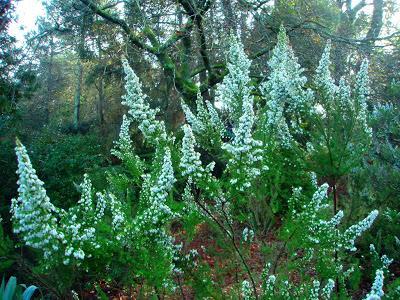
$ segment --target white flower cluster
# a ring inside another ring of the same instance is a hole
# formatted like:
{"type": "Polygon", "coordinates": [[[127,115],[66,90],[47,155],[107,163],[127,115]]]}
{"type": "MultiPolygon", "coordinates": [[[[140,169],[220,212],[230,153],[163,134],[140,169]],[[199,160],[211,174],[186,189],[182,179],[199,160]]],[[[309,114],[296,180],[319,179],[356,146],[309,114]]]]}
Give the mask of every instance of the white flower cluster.
{"type": "Polygon", "coordinates": [[[320,282],[317,280],[313,280],[313,284],[310,295],[310,300],[318,300],[319,298],[320,286],[320,282]]]}
{"type": "Polygon", "coordinates": [[[17,199],[12,199],[11,208],[12,217],[14,221],[14,232],[21,235],[26,245],[42,250],[46,258],[51,256],[51,254],[59,249],[59,239],[63,239],[63,235],[59,230],[57,223],[57,218],[55,217],[56,209],[50,201],[43,186],[44,184],[38,177],[35,170],[32,165],[26,149],[17,139],[16,151],[18,162],[18,168],[17,173],[19,176],[17,183],[19,186],[18,191],[19,195],[17,199]]]}
{"type": "Polygon", "coordinates": [[[253,230],[246,227],[245,227],[242,233],[242,237],[243,241],[248,242],[252,242],[254,238],[254,232],[253,230]]]}
{"type": "MultiPolygon", "coordinates": [[[[308,233],[305,237],[314,244],[320,244],[325,241],[329,244],[337,235],[337,231],[336,227],[340,222],[343,217],[343,213],[344,212],[340,211],[331,219],[329,221],[321,220],[319,216],[319,212],[323,209],[328,207],[327,200],[327,192],[329,185],[325,183],[319,187],[313,195],[312,199],[309,203],[302,205],[300,213],[293,212],[297,217],[306,222],[307,226],[308,233]]],[[[294,189],[292,199],[289,201],[294,202],[301,196],[301,189],[294,189]]],[[[310,259],[312,258],[313,252],[310,252],[310,259]]],[[[294,205],[291,202],[290,205],[294,205]]]]}
{"type": "Polygon", "coordinates": [[[242,295],[244,300],[248,300],[253,299],[253,291],[250,282],[247,280],[243,280],[245,281],[242,281],[241,289],[242,295]]]}
{"type": "Polygon", "coordinates": [[[186,121],[190,124],[194,131],[199,134],[204,132],[205,130],[205,126],[202,121],[198,119],[196,115],[191,111],[188,105],[187,106],[183,100],[181,102],[181,106],[185,115],[185,117],[186,121]]]}
{"type": "Polygon", "coordinates": [[[300,212],[296,211],[296,204],[301,201],[302,193],[303,189],[301,187],[293,188],[293,192],[291,197],[288,202],[293,215],[300,219],[305,219],[309,220],[309,219],[313,220],[317,218],[317,212],[323,208],[327,208],[326,198],[327,200],[327,193],[329,186],[326,182],[317,188],[317,189],[314,193],[312,199],[307,203],[302,205],[300,212]]]}
{"type": "Polygon", "coordinates": [[[199,135],[205,135],[210,140],[211,144],[215,144],[213,133],[217,134],[218,138],[224,137],[225,133],[225,129],[222,121],[220,118],[218,113],[212,104],[207,99],[204,106],[204,101],[200,93],[199,95],[198,93],[196,101],[197,114],[195,115],[191,110],[187,104],[182,101],[181,106],[185,115],[186,121],[191,125],[193,132],[199,135]]]}
{"type": "Polygon", "coordinates": [[[19,189],[19,196],[17,200],[13,199],[11,210],[13,216],[15,233],[20,234],[26,245],[43,251],[46,266],[50,265],[54,257],[61,257],[55,253],[62,254],[62,262],[66,265],[73,263],[80,265],[85,258],[90,258],[94,249],[100,248],[96,233],[96,225],[103,220],[106,209],[110,209],[111,217],[111,225],[115,234],[107,240],[120,240],[126,232],[125,219],[122,203],[109,193],[105,195],[97,192],[97,203],[94,203],[92,196],[92,184],[87,174],[84,175],[84,179],[80,186],[81,190],[81,197],[76,206],[72,207],[67,211],[57,209],[50,201],[43,186],[43,182],[39,180],[31,163],[25,147],[17,140],[16,154],[18,159],[19,189]]]}
{"type": "Polygon", "coordinates": [[[368,60],[363,60],[359,71],[357,74],[354,95],[352,95],[351,90],[344,77],[342,77],[339,82],[339,86],[336,85],[331,75],[330,68],[331,63],[330,56],[331,43],[328,41],[316,71],[316,75],[314,81],[318,90],[318,95],[316,107],[321,107],[324,112],[323,117],[328,113],[332,115],[335,114],[332,121],[338,121],[346,126],[346,121],[350,121],[354,119],[356,125],[351,125],[361,129],[370,138],[372,134],[371,128],[368,126],[367,113],[367,103],[370,92],[368,72],[368,60]],[[341,117],[344,122],[340,122],[341,117]]]}
{"type": "Polygon", "coordinates": [[[383,298],[384,293],[383,289],[384,281],[384,275],[382,270],[380,269],[379,268],[376,272],[375,279],[371,288],[371,290],[369,294],[363,299],[368,300],[380,300],[382,296],[383,298]]]}
{"type": "Polygon", "coordinates": [[[366,218],[362,220],[358,223],[348,228],[343,234],[343,239],[344,247],[349,250],[354,251],[356,250],[355,245],[354,247],[355,239],[358,237],[365,231],[369,229],[372,225],[378,215],[378,211],[377,210],[373,210],[366,218]]]}
{"type": "Polygon", "coordinates": [[[252,134],[254,123],[253,98],[249,94],[243,98],[242,110],[242,115],[239,119],[238,127],[233,129],[234,137],[233,141],[229,143],[225,143],[221,146],[231,155],[227,165],[227,170],[229,170],[232,178],[230,182],[237,190],[242,191],[251,187],[251,183],[255,178],[261,174],[261,170],[257,165],[258,162],[262,161],[262,142],[254,139],[252,134]]]}
{"type": "Polygon", "coordinates": [[[375,260],[379,260],[380,261],[382,265],[381,269],[385,272],[387,271],[390,265],[393,261],[393,259],[390,259],[387,255],[383,255],[380,257],[373,244],[370,244],[370,253],[374,256],[375,260]]]}
{"type": "Polygon", "coordinates": [[[100,247],[96,238],[96,230],[95,226],[98,220],[96,215],[95,208],[92,197],[92,184],[88,175],[84,173],[84,179],[80,186],[81,190],[81,197],[78,201],[78,205],[69,209],[64,215],[62,219],[61,228],[64,233],[64,238],[61,240],[65,248],[63,263],[66,265],[77,261],[78,266],[82,260],[83,261],[86,256],[91,258],[91,254],[86,254],[84,249],[96,249],[100,247]]]}
{"type": "Polygon", "coordinates": [[[126,82],[125,87],[126,93],[123,97],[124,101],[121,103],[129,107],[129,113],[133,119],[135,121],[139,123],[138,129],[139,128],[149,143],[156,145],[161,141],[165,141],[167,138],[164,122],[157,120],[156,119],[157,110],[150,107],[146,100],[146,96],[142,93],[142,86],[137,76],[129,65],[127,60],[123,58],[123,66],[126,76],[126,82]]]}
{"type": "Polygon", "coordinates": [[[301,188],[293,189],[293,194],[289,201],[289,205],[295,218],[304,223],[307,229],[307,233],[305,237],[311,242],[315,244],[321,244],[323,243],[321,251],[332,251],[334,248],[337,252],[341,248],[343,248],[354,251],[356,249],[354,245],[356,238],[360,236],[363,232],[370,228],[378,214],[377,210],[372,211],[367,217],[356,224],[350,227],[342,233],[337,229],[344,215],[342,210],[338,211],[337,214],[327,221],[320,219],[320,211],[329,206],[327,202],[327,191],[329,186],[326,183],[321,185],[314,194],[310,202],[302,205],[300,212],[297,212],[295,208],[295,204],[301,201],[302,193],[301,188]]]}
{"type": "Polygon", "coordinates": [[[322,298],[322,299],[327,300],[331,298],[331,295],[333,290],[335,286],[335,284],[334,280],[330,279],[329,278],[327,283],[322,290],[321,294],[322,298]]]}
{"type": "Polygon", "coordinates": [[[354,108],[351,101],[351,90],[344,77],[341,77],[340,81],[339,82],[338,93],[339,109],[342,111],[344,119],[347,121],[349,112],[353,114],[354,108]]]}
{"type": "MultiPolygon", "coordinates": [[[[141,192],[141,196],[139,206],[139,210],[132,224],[132,232],[136,240],[143,240],[139,244],[143,248],[143,243],[148,247],[156,247],[160,250],[153,249],[163,256],[165,260],[170,261],[169,272],[172,272],[176,268],[173,262],[176,250],[173,243],[174,239],[166,231],[165,226],[175,215],[167,204],[167,198],[173,187],[175,180],[171,158],[170,148],[166,147],[158,147],[156,152],[154,173],[142,175],[144,180],[141,192]]],[[[140,248],[136,250],[140,251],[140,248]]]]}
{"type": "Polygon", "coordinates": [[[266,83],[262,85],[261,91],[263,95],[267,100],[267,107],[265,119],[265,126],[268,134],[273,134],[278,140],[281,145],[285,147],[290,147],[292,140],[291,130],[294,133],[302,133],[302,129],[300,126],[303,117],[310,111],[312,102],[313,94],[311,90],[305,88],[307,79],[303,74],[304,71],[298,63],[293,51],[289,44],[289,41],[283,26],[281,26],[278,36],[278,42],[272,52],[272,57],[268,62],[271,72],[266,83]]]}
{"type": "Polygon", "coordinates": [[[367,105],[368,99],[371,92],[369,84],[368,68],[369,64],[367,59],[363,59],[359,72],[357,73],[356,82],[356,106],[358,111],[357,118],[366,134],[368,134],[371,138],[372,134],[372,129],[368,126],[367,113],[368,115],[367,105]]]}
{"type": "Polygon", "coordinates": [[[132,152],[132,142],[129,131],[130,127],[131,121],[128,116],[127,117],[124,113],[123,118],[123,120],[121,126],[119,135],[119,139],[115,144],[115,148],[111,150],[111,153],[121,159],[123,158],[126,153],[132,152]]]}
{"type": "Polygon", "coordinates": [[[221,138],[223,138],[225,135],[225,128],[223,123],[217,111],[214,106],[210,101],[206,101],[206,104],[208,112],[210,119],[211,124],[215,129],[221,138]]]}
{"type": "Polygon", "coordinates": [[[229,73],[224,78],[222,83],[217,87],[216,94],[216,102],[220,102],[222,105],[222,109],[228,113],[228,115],[234,126],[238,123],[243,111],[242,104],[247,101],[251,94],[250,81],[250,77],[249,75],[251,62],[245,54],[243,46],[238,37],[231,36],[231,45],[228,52],[228,61],[227,66],[229,73]]]}
{"type": "Polygon", "coordinates": [[[143,195],[146,199],[145,208],[143,212],[139,214],[136,220],[136,228],[134,229],[138,231],[143,230],[153,230],[161,229],[157,226],[165,223],[166,219],[170,218],[173,214],[171,210],[166,203],[168,195],[172,188],[175,181],[171,159],[171,153],[168,147],[166,147],[161,168],[153,182],[151,182],[151,176],[145,176],[145,179],[143,195]]]}
{"type": "MultiPolygon", "coordinates": [[[[92,248],[99,248],[100,246],[96,241],[95,228],[86,223],[81,219],[85,215],[80,215],[78,210],[74,207],[69,211],[64,224],[62,224],[62,229],[65,234],[62,242],[65,247],[63,264],[68,265],[72,261],[78,261],[78,266],[80,263],[79,261],[83,261],[86,255],[84,251],[85,248],[91,249],[92,248]]],[[[87,257],[91,257],[90,253],[87,257]]]]}
{"type": "Polygon", "coordinates": [[[194,136],[190,125],[186,124],[183,127],[184,132],[184,136],[182,142],[182,148],[181,150],[182,154],[180,164],[182,171],[182,176],[188,176],[191,181],[192,178],[195,183],[201,180],[209,182],[214,179],[211,173],[214,167],[214,163],[213,162],[203,168],[200,158],[200,153],[196,152],[195,149],[196,141],[194,136]]]}
{"type": "Polygon", "coordinates": [[[317,87],[323,95],[327,101],[333,101],[334,97],[337,92],[337,87],[334,83],[334,81],[331,75],[330,69],[331,63],[330,57],[331,45],[331,41],[329,40],[325,48],[316,71],[315,79],[315,83],[317,87]]]}
{"type": "Polygon", "coordinates": [[[123,207],[122,203],[111,193],[110,194],[109,192],[108,197],[110,201],[110,206],[109,206],[111,213],[112,219],[111,224],[113,229],[115,233],[115,237],[117,240],[121,240],[124,236],[126,233],[126,216],[123,207]]]}
{"type": "Polygon", "coordinates": [[[80,186],[81,190],[81,197],[79,201],[78,199],[78,205],[85,211],[91,211],[93,210],[92,191],[92,184],[87,174],[84,174],[84,179],[80,186]]]}
{"type": "Polygon", "coordinates": [[[185,124],[183,127],[184,132],[184,136],[182,142],[182,155],[180,163],[180,167],[182,168],[182,175],[192,177],[192,176],[197,177],[202,177],[204,172],[200,158],[200,153],[195,151],[195,146],[196,142],[193,134],[192,127],[189,125],[185,124]]]}
{"type": "Polygon", "coordinates": [[[265,285],[265,289],[264,293],[267,295],[269,295],[273,296],[276,279],[276,276],[274,275],[269,275],[266,281],[265,285]]]}
{"type": "Polygon", "coordinates": [[[321,286],[320,281],[316,280],[313,281],[313,286],[311,290],[310,296],[309,300],[317,300],[322,299],[326,300],[331,299],[331,296],[335,283],[332,279],[328,279],[328,281],[326,285],[321,290],[321,286]]]}

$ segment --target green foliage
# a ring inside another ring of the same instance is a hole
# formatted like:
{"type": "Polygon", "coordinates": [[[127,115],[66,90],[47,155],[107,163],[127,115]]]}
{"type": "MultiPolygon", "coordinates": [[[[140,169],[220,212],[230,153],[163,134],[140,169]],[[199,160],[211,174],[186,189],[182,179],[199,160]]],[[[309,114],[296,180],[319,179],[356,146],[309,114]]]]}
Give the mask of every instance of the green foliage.
{"type": "Polygon", "coordinates": [[[11,267],[14,262],[12,258],[13,250],[13,244],[9,237],[4,234],[3,226],[1,216],[0,217],[0,273],[4,273],[6,271],[11,267]]]}
{"type": "Polygon", "coordinates": [[[38,168],[39,176],[45,180],[48,193],[54,203],[63,208],[67,208],[74,204],[79,195],[79,191],[77,187],[82,178],[82,174],[87,173],[94,173],[106,163],[101,144],[98,141],[99,137],[97,134],[77,135],[64,134],[57,131],[49,130],[44,131],[34,138],[31,144],[30,151],[33,155],[33,162],[38,168]]]}
{"type": "MultiPolygon", "coordinates": [[[[363,263],[354,253],[357,249],[356,239],[371,227],[378,215],[378,210],[359,211],[353,218],[359,221],[353,225],[341,224],[345,213],[338,208],[339,195],[337,191],[339,181],[362,167],[363,157],[370,145],[371,134],[367,104],[369,94],[368,63],[363,61],[352,90],[343,78],[337,87],[330,74],[329,43],[322,57],[312,89],[306,87],[307,81],[290,45],[282,26],[277,45],[270,60],[271,74],[261,89],[261,106],[254,106],[253,87],[250,80],[250,62],[238,38],[231,39],[228,67],[229,73],[217,89],[217,99],[222,105],[221,111],[198,95],[195,113],[183,102],[182,106],[188,123],[182,126],[183,135],[168,132],[164,122],[158,118],[159,109],[151,107],[138,77],[124,58],[123,63],[126,82],[123,103],[129,109],[123,118],[119,136],[111,153],[121,162],[118,166],[110,167],[101,175],[102,157],[91,136],[56,136],[51,132],[35,140],[32,155],[35,159],[32,165],[26,148],[17,140],[16,152],[18,161],[18,198],[12,200],[11,209],[15,232],[26,246],[38,252],[39,269],[43,272],[62,271],[57,289],[62,295],[85,278],[87,286],[95,286],[101,296],[99,281],[115,282],[125,288],[139,288],[143,298],[184,293],[184,286],[190,286],[198,297],[222,298],[226,276],[235,276],[235,280],[227,294],[237,297],[241,294],[247,299],[316,299],[347,298],[360,282],[359,266],[363,263]],[[131,126],[137,127],[143,139],[142,144],[132,142],[131,126]],[[79,175],[88,171],[78,189],[80,196],[70,190],[79,175]],[[91,177],[98,176],[103,184],[92,183],[91,177]],[[271,243],[265,236],[273,232],[275,240],[271,243]],[[135,147],[147,147],[148,153],[141,153],[135,147]],[[260,272],[260,262],[267,262],[264,272],[260,272]],[[49,197],[40,176],[47,181],[49,197]],[[210,230],[202,234],[200,228],[205,226],[210,230]],[[37,175],[34,165],[42,169],[37,175]],[[63,137],[63,143],[52,143],[63,137]],[[60,185],[70,184],[64,191],[60,185]],[[330,182],[318,185],[318,180],[330,182]],[[264,248],[254,255],[258,247],[264,248]]],[[[375,259],[371,276],[375,277],[368,297],[382,296],[384,280],[392,260],[383,255],[375,259]]],[[[389,217],[395,219],[396,210],[392,210],[389,217]]]]}

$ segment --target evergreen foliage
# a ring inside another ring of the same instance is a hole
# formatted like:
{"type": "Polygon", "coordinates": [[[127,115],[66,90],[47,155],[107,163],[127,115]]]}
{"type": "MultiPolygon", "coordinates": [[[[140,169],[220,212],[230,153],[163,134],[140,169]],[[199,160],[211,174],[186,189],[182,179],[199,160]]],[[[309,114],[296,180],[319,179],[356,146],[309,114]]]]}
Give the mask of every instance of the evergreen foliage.
{"type": "MultiPolygon", "coordinates": [[[[343,77],[337,86],[331,75],[330,42],[326,47],[319,64],[313,84],[307,82],[282,25],[269,65],[271,71],[266,82],[262,84],[259,102],[266,105],[255,106],[254,88],[249,77],[251,64],[238,37],[231,37],[227,63],[228,73],[217,89],[217,99],[222,105],[221,112],[198,94],[195,113],[184,101],[182,105],[187,123],[182,126],[183,135],[167,132],[165,123],[157,117],[158,109],[151,108],[138,77],[124,58],[122,63],[125,74],[125,94],[122,102],[129,110],[123,118],[118,139],[111,153],[123,164],[107,173],[108,184],[100,189],[94,187],[89,175],[85,174],[79,188],[82,195],[75,205],[66,210],[54,206],[47,195],[44,184],[38,177],[24,146],[17,140],[16,152],[18,161],[18,198],[13,200],[11,210],[15,232],[25,245],[41,252],[41,265],[49,270],[61,267],[85,275],[95,283],[112,270],[113,276],[126,286],[144,286],[146,295],[163,293],[174,294],[185,285],[200,286],[204,297],[222,296],[225,292],[207,270],[208,265],[197,261],[200,256],[197,250],[190,247],[196,228],[207,223],[221,242],[226,254],[233,259],[238,278],[235,287],[229,292],[234,297],[249,299],[338,299],[351,297],[347,282],[360,265],[355,254],[358,238],[373,225],[379,214],[374,209],[353,225],[344,223],[345,205],[340,203],[337,190],[340,180],[362,164],[372,139],[367,106],[369,94],[368,62],[364,60],[356,76],[353,90],[343,77]],[[280,217],[277,242],[263,253],[264,271],[251,264],[251,245],[260,245],[267,228],[263,223],[269,214],[280,217]],[[133,125],[138,128],[150,153],[145,157],[136,151],[130,130],[133,125]],[[182,231],[174,230],[174,226],[182,227],[182,231]]],[[[375,279],[365,299],[381,299],[384,295],[384,273],[391,261],[386,255],[375,274],[375,279]]],[[[210,254],[203,248],[202,257],[210,254]]]]}

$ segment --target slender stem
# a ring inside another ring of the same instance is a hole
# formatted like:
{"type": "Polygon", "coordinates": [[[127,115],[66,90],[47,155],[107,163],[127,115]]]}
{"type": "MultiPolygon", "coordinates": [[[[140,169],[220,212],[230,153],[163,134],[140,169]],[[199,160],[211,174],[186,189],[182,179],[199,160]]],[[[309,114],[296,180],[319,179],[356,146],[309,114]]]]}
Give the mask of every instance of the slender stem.
{"type": "Polygon", "coordinates": [[[295,228],[295,229],[286,241],[284,242],[279,251],[277,257],[274,262],[274,264],[272,268],[272,274],[275,274],[279,261],[283,254],[288,241],[291,240],[294,235],[297,231],[298,228],[295,228]]]}
{"type": "MultiPolygon", "coordinates": [[[[251,281],[255,298],[258,299],[258,295],[255,282],[250,269],[236,243],[236,239],[235,238],[233,230],[232,233],[227,230],[212,214],[208,209],[197,200],[195,198],[195,201],[203,210],[214,221],[223,232],[227,234],[231,241],[235,251],[246,270],[248,274],[251,281]]],[[[227,217],[225,214],[224,212],[225,217],[227,217]]],[[[231,226],[232,230],[234,229],[231,226]]],[[[229,221],[228,224],[230,224],[229,221]]]]}
{"type": "MultiPolygon", "coordinates": [[[[338,200],[337,184],[337,180],[335,177],[333,184],[333,209],[334,217],[337,213],[338,207],[339,198],[338,200]]],[[[340,277],[336,276],[336,291],[338,295],[340,290],[339,287],[339,278],[340,277]]],[[[335,246],[334,258],[335,260],[335,264],[337,263],[338,259],[338,253],[335,246]]],[[[337,228],[337,225],[336,226],[337,228]]]]}
{"type": "Polygon", "coordinates": [[[181,280],[181,276],[179,274],[177,275],[179,287],[181,294],[183,300],[186,300],[186,297],[184,293],[181,280]]]}

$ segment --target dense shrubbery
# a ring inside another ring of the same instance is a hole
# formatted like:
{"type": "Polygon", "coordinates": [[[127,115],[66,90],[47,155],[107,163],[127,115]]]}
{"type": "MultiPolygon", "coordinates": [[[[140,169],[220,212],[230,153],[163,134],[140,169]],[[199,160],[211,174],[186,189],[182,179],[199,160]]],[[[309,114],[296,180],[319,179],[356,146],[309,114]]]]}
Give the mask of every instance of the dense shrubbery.
{"type": "MultiPolygon", "coordinates": [[[[105,280],[126,288],[139,286],[141,295],[184,294],[189,287],[197,297],[242,296],[246,299],[315,299],[350,298],[358,288],[355,282],[362,266],[356,244],[357,238],[372,226],[376,218],[388,218],[387,229],[394,241],[385,242],[391,255],[398,237],[393,236],[399,212],[396,206],[382,212],[382,205],[376,201],[353,222],[342,221],[347,214],[348,198],[342,189],[350,189],[349,175],[367,176],[361,172],[374,144],[378,143],[382,148],[380,154],[390,157],[388,164],[396,164],[397,149],[391,149],[391,141],[379,142],[389,136],[397,134],[396,127],[373,133],[370,127],[367,106],[369,93],[368,62],[364,60],[357,75],[344,78],[336,85],[330,74],[330,44],[326,47],[313,81],[308,82],[290,46],[283,27],[269,63],[271,71],[267,80],[257,91],[251,84],[249,75],[251,62],[237,38],[231,38],[231,47],[228,54],[228,74],[218,88],[216,100],[222,105],[221,111],[198,95],[196,113],[186,103],[181,104],[188,123],[182,126],[183,138],[179,141],[174,134],[167,132],[164,123],[156,118],[157,110],[150,108],[138,78],[125,60],[123,64],[126,75],[126,92],[123,103],[130,110],[123,118],[120,135],[111,153],[122,161],[122,166],[107,171],[107,186],[93,186],[90,177],[86,174],[80,188],[81,196],[76,206],[62,205],[61,199],[67,194],[53,196],[58,199],[56,207],[51,201],[31,162],[25,147],[17,140],[19,197],[12,202],[14,229],[25,245],[38,250],[42,254],[40,265],[44,272],[71,274],[57,289],[60,294],[66,293],[82,277],[91,285],[105,280]],[[211,249],[191,246],[204,222],[219,242],[226,258],[224,265],[211,269],[203,258],[212,256],[211,249]],[[144,157],[137,155],[130,136],[131,124],[138,127],[151,154],[144,157]],[[236,281],[228,287],[218,278],[224,267],[235,273],[236,281]],[[252,250],[260,248],[258,262],[254,262],[252,250]],[[266,235],[275,232],[274,242],[268,241],[266,235]]],[[[367,299],[380,299],[383,295],[384,279],[391,278],[389,269],[392,259],[378,253],[372,243],[370,249],[374,269],[370,291],[361,295],[367,299]]],[[[372,116],[371,124],[393,109],[378,107],[372,116]]],[[[380,179],[392,180],[397,175],[384,172],[380,179]]],[[[63,178],[50,176],[54,184],[66,182],[63,178]]],[[[395,297],[400,291],[393,288],[386,298],[395,297]]],[[[52,159],[45,159],[42,167],[53,166],[52,159]]],[[[92,157],[88,163],[99,164],[98,157],[92,157]]],[[[61,155],[70,154],[67,149],[60,149],[61,155]]]]}

